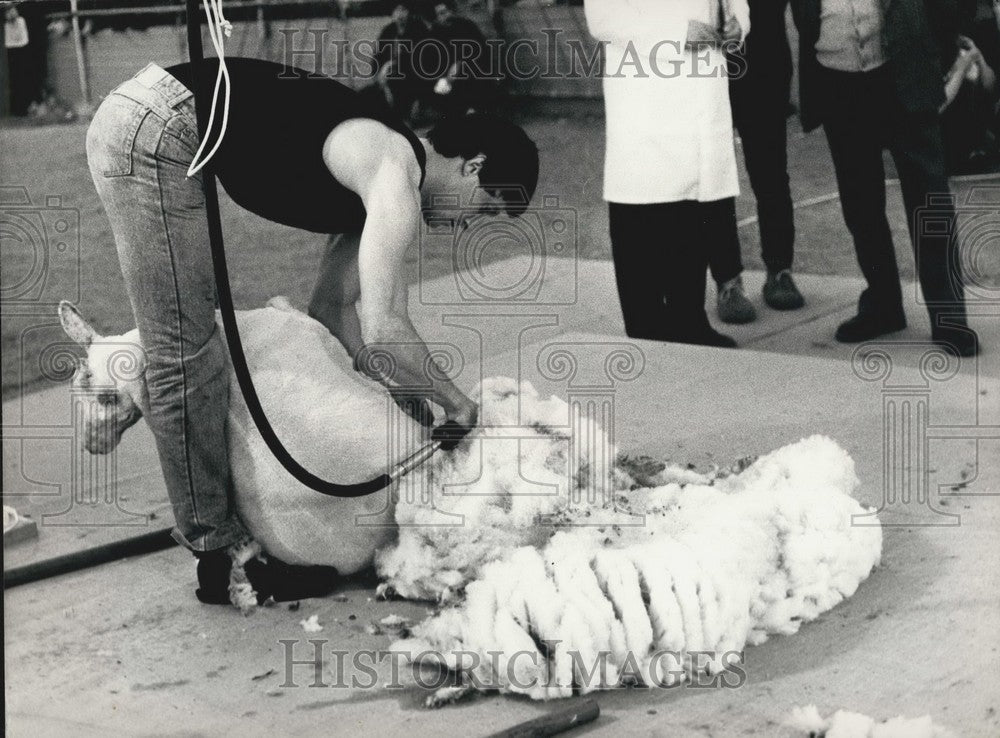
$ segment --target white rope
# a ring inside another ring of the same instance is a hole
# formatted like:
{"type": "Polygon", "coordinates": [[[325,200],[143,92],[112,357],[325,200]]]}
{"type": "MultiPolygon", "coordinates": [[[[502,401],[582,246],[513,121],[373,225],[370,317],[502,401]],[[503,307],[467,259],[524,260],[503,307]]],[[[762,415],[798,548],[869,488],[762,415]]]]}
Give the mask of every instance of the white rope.
{"type": "MultiPolygon", "coordinates": [[[[207,16],[209,36],[219,61],[219,67],[213,94],[209,119],[204,138],[201,142],[187,173],[189,177],[201,170],[215,154],[222,142],[228,123],[231,90],[229,74],[225,59],[225,52],[223,35],[230,38],[232,31],[232,24],[223,17],[222,0],[203,0],[203,4],[207,16]],[[224,81],[225,87],[221,128],[214,145],[208,153],[202,158],[204,150],[211,136],[220,91],[224,81]]],[[[197,79],[197,70],[193,70],[192,78],[197,79]]]]}

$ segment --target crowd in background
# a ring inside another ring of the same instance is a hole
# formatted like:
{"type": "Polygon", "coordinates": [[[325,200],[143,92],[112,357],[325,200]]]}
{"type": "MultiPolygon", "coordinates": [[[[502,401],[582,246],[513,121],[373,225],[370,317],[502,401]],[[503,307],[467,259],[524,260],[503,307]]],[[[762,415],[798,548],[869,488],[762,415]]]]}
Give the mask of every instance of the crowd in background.
{"type": "MultiPolygon", "coordinates": [[[[717,281],[717,312],[723,323],[744,323],[756,319],[756,310],[744,291],[734,200],[738,193],[733,122],[742,137],[745,162],[757,202],[762,254],[768,272],[762,290],[765,304],[776,310],[800,309],[806,302],[792,276],[794,219],[787,167],[786,122],[793,65],[785,27],[788,0],[585,0],[589,31],[605,45],[604,93],[607,142],[603,196],[608,203],[612,252],[626,332],[632,337],[730,347],[736,342],[712,327],[705,308],[706,269],[717,281]],[[671,75],[648,74],[635,60],[678,72],[671,75]]],[[[843,213],[866,284],[854,317],[840,324],[834,337],[842,343],[857,343],[899,331],[908,324],[887,211],[883,150],[890,151],[899,177],[923,300],[930,318],[932,341],[951,352],[966,357],[979,353],[978,335],[968,326],[959,246],[953,237],[956,214],[950,195],[948,175],[995,166],[998,92],[995,72],[1000,6],[986,0],[790,0],[799,39],[799,117],[806,132],[822,126],[828,141],[843,213]]]]}
{"type": "Polygon", "coordinates": [[[377,70],[375,81],[365,90],[366,94],[382,101],[398,115],[409,122],[419,121],[424,113],[454,114],[491,106],[496,94],[499,79],[486,62],[488,52],[484,34],[474,22],[460,14],[455,0],[420,2],[414,0],[401,0],[393,5],[390,22],[385,26],[376,44],[375,55],[377,70]]]}
{"type": "MultiPolygon", "coordinates": [[[[716,284],[716,312],[724,323],[747,323],[758,315],[746,293],[735,209],[738,187],[733,128],[737,129],[757,208],[762,257],[768,271],[762,290],[764,303],[774,310],[796,310],[806,303],[793,277],[795,226],[787,163],[787,124],[793,64],[785,23],[789,1],[799,34],[799,115],[806,131],[822,127],[828,140],[844,216],[867,287],[859,299],[857,315],[839,327],[836,338],[845,342],[862,341],[899,330],[907,324],[887,214],[882,150],[891,152],[902,188],[923,297],[930,315],[934,340],[964,356],[978,351],[978,339],[966,324],[961,271],[952,240],[924,232],[917,223],[931,196],[949,193],[948,176],[1000,169],[1000,84],[1000,0],[632,0],[585,0],[588,27],[604,50],[603,86],[607,126],[604,196],[608,203],[612,253],[627,332],[632,337],[727,346],[736,342],[712,328],[704,306],[708,271],[716,284]],[[669,79],[636,71],[626,58],[632,48],[685,70],[669,79]],[[695,65],[703,63],[727,73],[706,76],[695,65]]],[[[454,0],[401,0],[391,4],[391,18],[375,44],[376,75],[363,94],[413,125],[429,115],[461,113],[493,107],[503,74],[485,64],[487,37],[454,0]]],[[[5,9],[5,48],[12,113],[23,115],[44,95],[44,26],[37,14],[26,22],[15,3],[5,9]]],[[[955,213],[943,205],[942,218],[953,221],[955,213]]]]}

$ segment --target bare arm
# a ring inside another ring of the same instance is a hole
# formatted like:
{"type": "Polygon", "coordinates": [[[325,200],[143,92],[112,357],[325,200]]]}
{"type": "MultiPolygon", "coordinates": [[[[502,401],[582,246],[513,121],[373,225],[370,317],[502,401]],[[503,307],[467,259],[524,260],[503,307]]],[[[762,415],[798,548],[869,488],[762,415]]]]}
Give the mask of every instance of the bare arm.
{"type": "Polygon", "coordinates": [[[325,153],[339,180],[359,194],[366,208],[366,220],[357,249],[357,270],[361,301],[357,315],[363,348],[355,356],[360,369],[382,383],[414,388],[413,394],[421,394],[441,406],[449,418],[465,426],[474,426],[477,416],[477,405],[461,392],[439,371],[428,371],[432,361],[427,348],[412,324],[406,306],[407,286],[404,277],[404,260],[407,249],[417,238],[421,215],[417,184],[421,173],[408,144],[402,137],[372,121],[359,122],[356,131],[341,126],[328,140],[325,153]],[[379,370],[371,353],[376,351],[385,352],[393,362],[391,376],[379,370]],[[347,145],[359,140],[365,141],[360,147],[347,145]],[[334,136],[346,135],[338,146],[334,136]],[[350,155],[338,156],[343,151],[351,151],[350,155]]]}
{"type": "MultiPolygon", "coordinates": [[[[367,348],[388,350],[395,361],[393,380],[395,384],[413,388],[428,387],[426,395],[444,409],[449,418],[467,426],[475,423],[477,406],[438,371],[430,371],[431,359],[427,348],[411,322],[406,306],[407,287],[403,277],[403,259],[407,246],[416,239],[420,210],[416,192],[399,186],[397,173],[387,172],[376,180],[366,199],[367,220],[361,239],[358,254],[358,270],[361,288],[361,299],[359,317],[362,338],[367,348]]],[[[372,367],[364,367],[376,379],[387,381],[372,367]]],[[[362,355],[361,364],[367,363],[362,355]]]]}
{"type": "Polygon", "coordinates": [[[357,253],[360,233],[332,236],[322,261],[319,277],[309,304],[308,314],[323,324],[343,345],[353,359],[363,346],[359,320],[356,305],[360,292],[357,269],[357,253]]]}

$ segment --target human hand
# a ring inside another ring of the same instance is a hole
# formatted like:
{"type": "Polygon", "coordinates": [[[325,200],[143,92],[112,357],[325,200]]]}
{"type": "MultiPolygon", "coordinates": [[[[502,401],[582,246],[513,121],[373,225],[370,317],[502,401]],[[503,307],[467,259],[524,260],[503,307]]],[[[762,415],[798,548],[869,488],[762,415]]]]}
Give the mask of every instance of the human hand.
{"type": "Polygon", "coordinates": [[[478,421],[478,406],[473,401],[469,400],[461,406],[448,413],[446,422],[434,429],[431,436],[433,440],[440,441],[444,450],[449,450],[454,448],[475,428],[478,421]]]}
{"type": "Polygon", "coordinates": [[[721,34],[723,42],[730,43],[740,43],[743,39],[743,30],[735,16],[730,16],[726,21],[721,34]]]}
{"type": "Polygon", "coordinates": [[[470,399],[467,398],[462,404],[446,412],[447,419],[451,420],[464,427],[471,428],[475,427],[478,421],[478,414],[479,408],[477,404],[470,399]]]}
{"type": "Polygon", "coordinates": [[[983,59],[982,52],[978,48],[972,39],[964,35],[960,35],[957,41],[957,45],[961,51],[965,52],[971,59],[975,63],[980,63],[983,59]]]}
{"type": "Polygon", "coordinates": [[[686,43],[686,48],[697,48],[706,46],[719,47],[723,41],[723,37],[714,26],[695,20],[689,21],[686,43]]]}
{"type": "Polygon", "coordinates": [[[432,427],[434,422],[434,415],[432,407],[429,401],[424,397],[416,396],[411,393],[408,393],[390,389],[390,394],[397,405],[401,410],[422,426],[427,427],[432,427]]]}

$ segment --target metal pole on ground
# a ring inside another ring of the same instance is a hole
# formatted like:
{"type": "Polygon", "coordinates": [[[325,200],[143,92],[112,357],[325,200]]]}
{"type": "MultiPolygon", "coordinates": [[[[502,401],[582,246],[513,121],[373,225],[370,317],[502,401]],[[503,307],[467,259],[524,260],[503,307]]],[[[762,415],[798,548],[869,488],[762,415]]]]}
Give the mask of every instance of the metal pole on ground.
{"type": "Polygon", "coordinates": [[[569,706],[556,709],[537,718],[516,725],[491,735],[490,738],[543,738],[563,733],[574,729],[582,725],[595,721],[600,715],[599,704],[592,700],[583,700],[569,706]]]}
{"type": "Polygon", "coordinates": [[[3,574],[3,590],[90,568],[129,557],[138,556],[173,548],[177,545],[171,534],[171,529],[167,528],[82,550],[42,560],[5,570],[3,574]]]}

